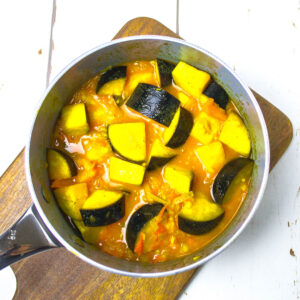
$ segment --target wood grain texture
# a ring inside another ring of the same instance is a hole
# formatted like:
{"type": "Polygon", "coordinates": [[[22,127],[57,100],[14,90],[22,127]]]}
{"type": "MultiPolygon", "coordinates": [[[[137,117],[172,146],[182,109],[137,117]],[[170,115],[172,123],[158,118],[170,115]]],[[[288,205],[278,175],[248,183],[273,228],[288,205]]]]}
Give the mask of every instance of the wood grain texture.
{"type": "MultiPolygon", "coordinates": [[[[85,263],[64,249],[60,248],[41,253],[17,263],[12,266],[17,278],[17,289],[14,299],[117,299],[175,299],[196,271],[194,270],[168,277],[148,279],[124,277],[99,270],[85,263]]],[[[17,220],[31,203],[26,183],[23,159],[24,153],[23,150],[6,172],[0,179],[0,215],[1,219],[0,232],[4,231],[17,220]]],[[[292,138],[292,126],[288,118],[275,107],[259,95],[255,93],[266,120],[270,139],[271,153],[271,168],[276,164],[288,146],[292,138]]],[[[138,18],[130,21],[116,34],[115,38],[133,35],[150,34],[159,34],[177,37],[177,35],[155,20],[148,18],[138,18]]]]}

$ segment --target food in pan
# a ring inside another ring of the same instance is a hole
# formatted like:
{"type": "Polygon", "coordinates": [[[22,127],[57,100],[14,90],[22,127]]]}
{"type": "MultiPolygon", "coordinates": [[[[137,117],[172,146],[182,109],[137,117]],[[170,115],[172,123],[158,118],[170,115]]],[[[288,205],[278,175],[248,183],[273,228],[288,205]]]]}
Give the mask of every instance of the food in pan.
{"type": "Polygon", "coordinates": [[[251,140],[245,124],[222,84],[206,72],[184,62],[174,63],[159,59],[151,61],[136,61],[108,68],[84,84],[71,98],[63,108],[54,129],[52,145],[47,151],[49,178],[54,195],[62,212],[70,217],[85,241],[114,256],[128,260],[148,262],[161,262],[184,256],[206,246],[227,227],[234,217],[247,194],[251,178],[254,162],[251,158],[251,140]]]}

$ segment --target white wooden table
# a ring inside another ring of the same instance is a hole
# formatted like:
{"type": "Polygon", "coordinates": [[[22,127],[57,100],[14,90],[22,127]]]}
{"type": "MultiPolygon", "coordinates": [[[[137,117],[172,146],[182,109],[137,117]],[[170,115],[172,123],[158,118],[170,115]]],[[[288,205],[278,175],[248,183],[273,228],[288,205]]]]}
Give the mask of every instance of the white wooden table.
{"type": "MultiPolygon", "coordinates": [[[[125,1],[75,0],[48,0],[6,1],[2,0],[0,5],[0,130],[2,145],[0,149],[0,175],[4,172],[25,144],[31,123],[32,114],[46,85],[65,65],[85,51],[110,40],[127,21],[137,16],[147,16],[158,20],[185,39],[210,51],[229,64],[247,84],[288,115],[294,126],[294,138],[287,152],[272,171],[262,203],[252,221],[239,238],[223,253],[200,269],[197,275],[181,296],[181,300],[190,299],[247,299],[300,299],[300,218],[300,31],[300,0],[294,0],[212,0],[208,1],[186,0],[154,0],[150,1],[132,0],[125,1]],[[295,256],[290,255],[290,249],[294,250],[295,256]]],[[[0,299],[11,299],[14,287],[14,279],[9,270],[0,273],[0,299]]]]}

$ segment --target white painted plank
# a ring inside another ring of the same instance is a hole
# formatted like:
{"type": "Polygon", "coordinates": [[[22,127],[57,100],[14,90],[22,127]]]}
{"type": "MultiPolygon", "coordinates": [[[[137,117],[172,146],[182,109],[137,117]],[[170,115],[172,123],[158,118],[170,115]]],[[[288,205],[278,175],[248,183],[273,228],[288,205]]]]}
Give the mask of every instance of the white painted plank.
{"type": "Polygon", "coordinates": [[[299,87],[300,69],[300,2],[296,0],[287,1],[281,0],[251,0],[246,1],[230,0],[225,1],[217,0],[206,1],[188,0],[180,0],[179,31],[182,37],[214,53],[233,68],[246,83],[286,113],[293,123],[295,136],[289,149],[271,173],[265,195],[257,213],[252,221],[236,242],[223,253],[203,267],[180,299],[197,299],[202,298],[207,300],[218,299],[229,300],[242,299],[300,299],[299,263],[300,247],[300,229],[299,225],[300,207],[299,179],[300,167],[300,91],[299,87]],[[290,249],[294,250],[296,257],[290,256],[290,249]]]}
{"type": "Polygon", "coordinates": [[[53,32],[53,36],[54,48],[52,56],[52,66],[51,79],[71,61],[83,53],[105,42],[110,41],[126,22],[137,17],[151,17],[163,23],[172,30],[176,31],[176,0],[168,0],[162,1],[158,0],[146,1],[133,0],[123,1],[113,0],[109,1],[89,0],[84,1],[72,0],[56,0],[56,19],[53,32]]]}

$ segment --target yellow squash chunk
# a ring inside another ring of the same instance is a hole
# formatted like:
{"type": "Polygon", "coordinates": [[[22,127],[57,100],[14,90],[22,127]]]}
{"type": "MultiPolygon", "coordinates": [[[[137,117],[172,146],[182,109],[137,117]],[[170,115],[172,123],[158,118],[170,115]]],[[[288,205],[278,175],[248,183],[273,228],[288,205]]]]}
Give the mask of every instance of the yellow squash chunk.
{"type": "Polygon", "coordinates": [[[207,172],[212,173],[216,172],[216,171],[224,165],[225,161],[225,155],[223,147],[221,142],[217,141],[216,141],[209,144],[201,146],[195,150],[196,154],[207,171],[207,172]]]}
{"type": "Polygon", "coordinates": [[[116,152],[125,158],[137,162],[142,162],[146,160],[146,146],[145,123],[143,122],[138,122],[134,123],[125,123],[115,124],[109,125],[108,130],[108,137],[113,148],[115,152],[116,152]]]}
{"type": "Polygon", "coordinates": [[[129,97],[138,85],[140,83],[156,84],[156,80],[153,74],[154,73],[137,73],[133,75],[132,74],[129,78],[129,80],[126,84],[124,90],[125,98],[129,97]]]}
{"type": "Polygon", "coordinates": [[[91,227],[85,226],[83,222],[82,221],[74,220],[73,220],[76,226],[81,233],[82,237],[86,242],[94,245],[98,245],[99,243],[99,237],[101,230],[105,227],[101,226],[91,227]]]}
{"type": "Polygon", "coordinates": [[[82,218],[80,212],[80,210],[83,204],[88,197],[88,193],[87,184],[85,183],[81,183],[77,184],[61,188],[55,189],[54,192],[55,197],[62,211],[73,219],[77,220],[81,220],[82,218]]]}
{"type": "Polygon", "coordinates": [[[111,180],[136,185],[140,185],[142,184],[145,172],[145,167],[129,162],[123,160],[115,157],[111,157],[110,159],[109,170],[109,175],[111,180]]]}
{"type": "Polygon", "coordinates": [[[103,85],[99,90],[97,94],[100,95],[110,95],[121,96],[123,91],[126,79],[127,78],[120,78],[108,82],[103,85]]]}
{"type": "Polygon", "coordinates": [[[89,126],[87,120],[85,105],[84,103],[81,103],[77,104],[67,105],[63,107],[61,115],[62,124],[62,128],[65,133],[69,135],[82,135],[88,132],[89,130],[89,126]]]}
{"type": "Polygon", "coordinates": [[[165,144],[167,144],[172,137],[178,125],[180,114],[180,108],[178,108],[172,120],[170,125],[165,131],[163,136],[165,144]]]}
{"type": "Polygon", "coordinates": [[[203,71],[197,69],[181,61],[176,65],[176,66],[172,73],[173,78],[176,85],[177,85],[181,88],[186,92],[192,96],[199,99],[200,97],[210,80],[211,76],[207,73],[203,71]]]}
{"type": "Polygon", "coordinates": [[[246,157],[250,155],[249,154],[251,149],[251,145],[249,135],[247,129],[242,120],[235,112],[231,112],[228,117],[224,124],[224,125],[220,134],[219,140],[235,151],[246,157]]]}
{"type": "Polygon", "coordinates": [[[188,193],[191,189],[191,185],[193,177],[193,173],[191,171],[187,170],[178,169],[171,166],[166,166],[164,170],[163,178],[164,176],[164,178],[176,192],[180,193],[188,193]]]}
{"type": "Polygon", "coordinates": [[[195,138],[201,143],[205,145],[216,139],[217,139],[218,136],[220,131],[221,123],[219,120],[212,117],[208,115],[204,112],[201,112],[199,116],[195,119],[194,126],[191,132],[191,136],[195,138]]]}
{"type": "Polygon", "coordinates": [[[180,101],[183,106],[190,102],[191,100],[191,98],[184,93],[182,92],[178,92],[178,100],[180,101]]]}
{"type": "Polygon", "coordinates": [[[116,202],[122,198],[124,193],[122,192],[116,191],[100,190],[96,190],[88,197],[81,208],[86,210],[89,209],[98,209],[109,206],[110,205],[116,202]]]}

